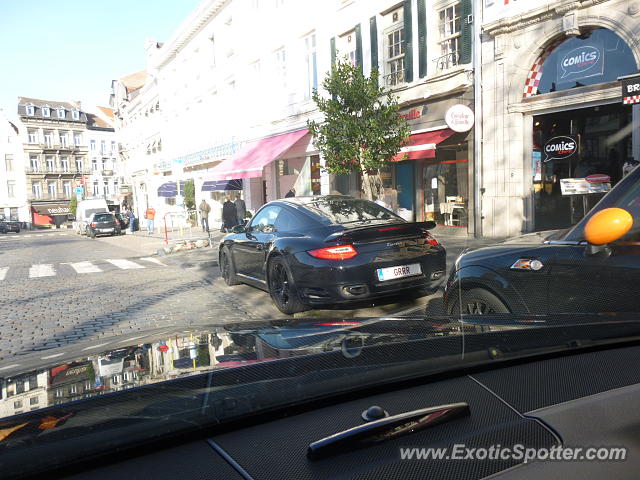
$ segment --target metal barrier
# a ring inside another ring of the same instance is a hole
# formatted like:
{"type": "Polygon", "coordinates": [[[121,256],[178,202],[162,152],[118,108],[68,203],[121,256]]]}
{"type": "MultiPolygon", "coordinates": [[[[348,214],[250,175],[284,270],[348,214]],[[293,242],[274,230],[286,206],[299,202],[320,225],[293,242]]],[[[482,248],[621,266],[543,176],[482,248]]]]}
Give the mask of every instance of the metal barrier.
{"type": "Polygon", "coordinates": [[[160,228],[164,230],[165,238],[165,244],[169,243],[170,236],[173,237],[172,240],[176,240],[185,239],[193,236],[194,223],[197,223],[197,214],[196,210],[187,210],[180,212],[167,212],[163,217],[163,224],[160,228]]]}

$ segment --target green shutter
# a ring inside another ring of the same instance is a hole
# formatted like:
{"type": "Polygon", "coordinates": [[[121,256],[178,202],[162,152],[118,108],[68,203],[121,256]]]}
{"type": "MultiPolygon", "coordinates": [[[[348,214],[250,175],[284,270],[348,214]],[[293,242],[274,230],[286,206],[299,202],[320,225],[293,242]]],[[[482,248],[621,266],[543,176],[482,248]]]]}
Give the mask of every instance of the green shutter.
{"type": "Polygon", "coordinates": [[[425,0],[417,0],[418,30],[419,67],[419,77],[422,78],[427,75],[427,45],[426,14],[426,4],[425,0]]]}
{"type": "Polygon", "coordinates": [[[378,47],[377,24],[377,20],[375,16],[370,18],[370,30],[371,52],[371,68],[374,69],[374,68],[379,69],[378,60],[378,47]]]}
{"type": "Polygon", "coordinates": [[[461,25],[460,64],[469,64],[472,60],[473,36],[473,26],[467,21],[473,12],[472,9],[472,0],[461,0],[460,8],[461,10],[461,25]]]}
{"type": "Polygon", "coordinates": [[[412,25],[411,0],[404,0],[404,26],[405,48],[405,80],[408,84],[413,81],[413,70],[412,25]]]}
{"type": "Polygon", "coordinates": [[[335,37],[330,38],[331,52],[331,63],[332,69],[335,65],[336,63],[336,54],[337,56],[336,49],[336,42],[335,37]]]}
{"type": "Polygon", "coordinates": [[[363,58],[362,41],[361,24],[357,24],[355,27],[356,47],[355,56],[356,64],[360,71],[363,72],[363,58]]]}

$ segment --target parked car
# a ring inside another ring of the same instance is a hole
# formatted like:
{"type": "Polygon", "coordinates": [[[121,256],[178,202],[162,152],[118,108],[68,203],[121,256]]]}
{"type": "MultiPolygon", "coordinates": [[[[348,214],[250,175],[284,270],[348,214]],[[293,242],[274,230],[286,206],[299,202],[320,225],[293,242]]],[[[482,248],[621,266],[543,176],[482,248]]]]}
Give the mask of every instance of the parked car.
{"type": "Polygon", "coordinates": [[[99,235],[119,235],[121,232],[121,227],[114,214],[110,212],[99,212],[91,215],[87,227],[87,234],[90,238],[94,238],[99,235]]]}
{"type": "Polygon", "coordinates": [[[414,223],[405,220],[379,205],[369,201],[343,196],[296,197],[270,202],[261,208],[246,225],[238,226],[220,242],[219,261],[222,275],[227,285],[235,285],[241,282],[268,291],[277,308],[284,313],[289,314],[314,306],[346,304],[413,291],[434,291],[444,278],[445,268],[445,249],[428,231],[436,226],[433,222],[414,223]]]}
{"type": "Polygon", "coordinates": [[[20,222],[14,221],[0,221],[0,232],[4,234],[11,232],[19,233],[21,229],[20,226],[20,222]]]}
{"type": "Polygon", "coordinates": [[[105,199],[87,199],[78,203],[75,218],[76,216],[75,227],[76,233],[83,235],[87,233],[89,221],[92,215],[99,212],[109,212],[109,210],[105,199]]]}
{"type": "Polygon", "coordinates": [[[127,216],[121,213],[114,213],[115,217],[118,222],[120,226],[120,234],[125,234],[128,226],[128,220],[127,216]]]}
{"type": "Polygon", "coordinates": [[[444,306],[450,314],[524,313],[544,314],[551,313],[580,313],[637,312],[640,298],[640,168],[636,168],[610,191],[579,223],[570,229],[533,233],[516,237],[498,245],[479,249],[462,255],[458,258],[445,287],[444,306]]]}

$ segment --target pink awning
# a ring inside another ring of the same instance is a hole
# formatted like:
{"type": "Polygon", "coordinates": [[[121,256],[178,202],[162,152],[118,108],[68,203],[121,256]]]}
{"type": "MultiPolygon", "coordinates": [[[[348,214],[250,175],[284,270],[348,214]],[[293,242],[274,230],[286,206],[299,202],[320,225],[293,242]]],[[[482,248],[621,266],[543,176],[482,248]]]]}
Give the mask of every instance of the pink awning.
{"type": "Polygon", "coordinates": [[[296,131],[250,142],[245,145],[236,153],[222,162],[206,174],[207,180],[225,180],[262,177],[262,172],[264,167],[282,155],[298,141],[308,134],[307,128],[296,131]]]}

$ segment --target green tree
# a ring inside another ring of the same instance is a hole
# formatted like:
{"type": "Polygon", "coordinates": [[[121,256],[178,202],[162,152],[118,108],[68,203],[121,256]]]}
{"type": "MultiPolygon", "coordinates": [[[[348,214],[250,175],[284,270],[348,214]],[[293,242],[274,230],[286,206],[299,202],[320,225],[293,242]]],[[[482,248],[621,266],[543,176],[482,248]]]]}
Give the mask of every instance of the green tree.
{"type": "Polygon", "coordinates": [[[191,210],[195,208],[195,186],[193,180],[187,180],[184,184],[184,202],[187,209],[191,210]]]}
{"type": "Polygon", "coordinates": [[[77,210],[77,204],[78,204],[76,196],[72,196],[71,201],[70,199],[69,206],[70,214],[75,218],[77,210]]]}
{"type": "Polygon", "coordinates": [[[312,97],[318,108],[324,115],[324,121],[320,123],[313,121],[308,122],[309,130],[314,139],[314,143],[326,160],[326,169],[333,174],[344,174],[355,171],[362,174],[363,193],[370,200],[374,200],[381,195],[382,189],[380,169],[388,165],[409,137],[410,131],[405,119],[399,115],[398,98],[379,85],[379,72],[374,69],[369,77],[365,76],[358,67],[345,58],[334,66],[323,82],[322,86],[328,94],[328,98],[324,98],[315,90],[312,97]]]}

